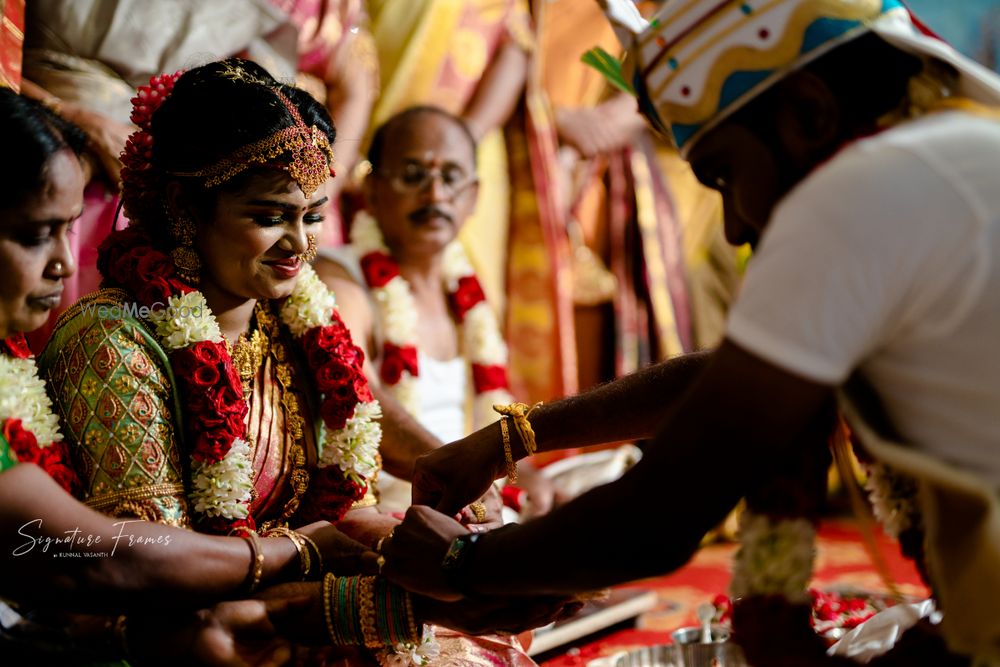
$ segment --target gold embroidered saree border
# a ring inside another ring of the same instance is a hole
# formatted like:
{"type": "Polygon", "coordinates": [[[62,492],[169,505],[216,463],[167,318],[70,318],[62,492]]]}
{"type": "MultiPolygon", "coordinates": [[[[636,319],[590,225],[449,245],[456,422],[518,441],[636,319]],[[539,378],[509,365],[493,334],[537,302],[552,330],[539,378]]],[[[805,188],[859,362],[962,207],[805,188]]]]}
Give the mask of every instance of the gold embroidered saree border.
{"type": "Polygon", "coordinates": [[[179,496],[183,497],[185,492],[184,485],[179,483],[162,483],[153,485],[138,487],[93,497],[85,501],[85,504],[95,510],[102,511],[123,502],[131,502],[151,499],[161,497],[174,497],[179,496]]]}

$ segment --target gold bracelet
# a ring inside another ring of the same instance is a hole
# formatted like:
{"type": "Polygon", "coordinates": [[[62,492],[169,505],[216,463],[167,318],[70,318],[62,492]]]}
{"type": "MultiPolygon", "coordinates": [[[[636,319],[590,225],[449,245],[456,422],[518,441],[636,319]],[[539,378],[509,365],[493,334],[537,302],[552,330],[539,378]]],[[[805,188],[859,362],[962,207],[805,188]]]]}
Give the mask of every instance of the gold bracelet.
{"type": "Polygon", "coordinates": [[[498,414],[510,416],[514,422],[515,427],[522,442],[523,448],[528,456],[533,455],[537,450],[535,434],[528,418],[532,412],[542,404],[541,401],[530,407],[526,404],[517,402],[506,406],[497,404],[492,407],[498,414]]]}
{"type": "Polygon", "coordinates": [[[405,603],[405,608],[408,626],[408,630],[412,638],[412,642],[419,644],[422,640],[423,635],[422,630],[417,628],[416,620],[412,602],[412,598],[408,590],[403,592],[405,603]]]}
{"type": "Polygon", "coordinates": [[[374,594],[374,577],[361,576],[359,588],[361,629],[364,639],[365,646],[369,648],[381,648],[383,644],[379,636],[377,627],[374,594]]]}
{"type": "Polygon", "coordinates": [[[509,429],[506,415],[502,415],[500,419],[500,425],[502,437],[505,458],[507,469],[507,479],[510,484],[516,484],[518,480],[518,473],[516,465],[513,459],[511,447],[509,429]]]}
{"type": "Polygon", "coordinates": [[[311,558],[303,536],[284,526],[277,526],[265,533],[265,537],[276,536],[287,537],[294,545],[299,558],[302,581],[306,581],[311,573],[311,558]]]}
{"type": "Polygon", "coordinates": [[[264,554],[260,544],[259,538],[256,532],[250,531],[244,534],[243,537],[247,542],[250,547],[251,553],[251,560],[247,578],[248,583],[247,594],[253,594],[260,585],[263,574],[264,566],[264,554]]]}
{"type": "Polygon", "coordinates": [[[322,575],[324,568],[322,554],[318,546],[311,538],[306,535],[296,531],[295,534],[307,545],[315,552],[317,563],[317,573],[322,575]]]}
{"type": "Polygon", "coordinates": [[[333,597],[333,591],[336,581],[336,577],[333,573],[329,573],[324,577],[322,585],[324,615],[327,629],[330,637],[331,643],[335,645],[339,643],[334,626],[332,605],[333,597]]]}

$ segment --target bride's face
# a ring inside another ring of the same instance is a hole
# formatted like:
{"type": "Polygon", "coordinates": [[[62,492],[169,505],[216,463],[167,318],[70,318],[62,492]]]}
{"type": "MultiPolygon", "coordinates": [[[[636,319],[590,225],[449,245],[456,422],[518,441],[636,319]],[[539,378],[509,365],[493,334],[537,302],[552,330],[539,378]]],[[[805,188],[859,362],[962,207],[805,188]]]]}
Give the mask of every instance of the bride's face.
{"type": "Polygon", "coordinates": [[[320,188],[307,199],[295,181],[282,171],[262,171],[248,179],[246,186],[237,192],[220,192],[217,198],[212,222],[200,226],[196,243],[202,266],[201,271],[202,281],[208,280],[218,289],[238,299],[279,299],[290,295],[302,266],[299,256],[308,249],[310,235],[316,236],[320,233],[323,219],[323,206],[326,202],[325,188],[320,188]]]}
{"type": "Polygon", "coordinates": [[[43,325],[52,309],[60,304],[63,288],[62,279],[73,274],[76,268],[69,242],[72,223],[82,214],[84,177],[79,161],[71,151],[63,150],[54,154],[44,166],[42,186],[16,204],[8,206],[9,202],[0,202],[0,266],[4,267],[0,288],[0,336],[5,337],[20,332],[29,332],[43,325]]]}

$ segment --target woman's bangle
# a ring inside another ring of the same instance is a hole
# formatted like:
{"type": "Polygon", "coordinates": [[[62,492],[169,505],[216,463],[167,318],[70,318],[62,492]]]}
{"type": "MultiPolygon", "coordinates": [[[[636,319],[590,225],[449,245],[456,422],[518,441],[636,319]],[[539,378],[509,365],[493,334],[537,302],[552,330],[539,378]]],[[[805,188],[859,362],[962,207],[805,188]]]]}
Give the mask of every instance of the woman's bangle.
{"type": "Polygon", "coordinates": [[[302,581],[306,581],[312,573],[312,560],[310,554],[309,547],[307,546],[306,537],[284,526],[278,526],[265,533],[265,537],[274,536],[279,536],[286,537],[292,542],[295,547],[299,557],[302,581]]]}
{"type": "Polygon", "coordinates": [[[298,535],[305,544],[312,549],[315,555],[317,564],[316,570],[317,574],[322,575],[324,568],[322,554],[316,543],[311,538],[304,534],[297,532],[294,534],[298,535]]]}
{"type": "Polygon", "coordinates": [[[328,633],[332,644],[339,644],[338,637],[334,623],[333,615],[334,611],[334,591],[336,584],[336,576],[331,573],[325,576],[322,583],[323,601],[324,616],[328,633]]]}
{"type": "Polygon", "coordinates": [[[322,587],[323,593],[324,615],[331,640],[335,645],[361,645],[375,649],[407,642],[417,642],[420,638],[416,626],[412,602],[408,592],[380,577],[366,576],[337,577],[331,573],[325,576],[322,587]]]}
{"type": "Polygon", "coordinates": [[[257,532],[252,531],[247,531],[243,536],[250,548],[251,554],[251,560],[247,578],[247,594],[252,594],[257,590],[260,585],[263,574],[264,566],[264,555],[257,532]]]}

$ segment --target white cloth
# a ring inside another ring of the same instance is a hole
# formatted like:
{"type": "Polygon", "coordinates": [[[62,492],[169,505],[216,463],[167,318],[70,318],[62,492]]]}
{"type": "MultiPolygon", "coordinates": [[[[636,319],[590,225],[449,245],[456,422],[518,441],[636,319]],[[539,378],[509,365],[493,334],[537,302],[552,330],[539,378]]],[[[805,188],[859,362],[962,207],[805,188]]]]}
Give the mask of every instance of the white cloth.
{"type": "Polygon", "coordinates": [[[850,146],[800,184],[777,208],[749,269],[746,282],[728,323],[728,337],[753,353],[789,371],[821,383],[838,384],[859,367],[878,394],[901,438],[923,452],[979,475],[1000,489],[1000,355],[997,351],[1000,316],[1000,124],[964,113],[934,114],[850,146]]]}
{"type": "Polygon", "coordinates": [[[923,618],[928,618],[935,624],[940,622],[940,613],[936,611],[934,600],[930,599],[917,603],[909,603],[896,605],[880,612],[847,633],[827,651],[828,655],[848,658],[865,665],[875,658],[887,652],[897,643],[904,633],[914,626],[923,618]]]}
{"type": "Polygon", "coordinates": [[[418,363],[419,373],[417,379],[418,390],[421,401],[421,409],[415,416],[419,423],[443,443],[451,443],[466,436],[466,396],[468,381],[468,363],[462,356],[445,361],[438,360],[418,351],[418,363]]]}

